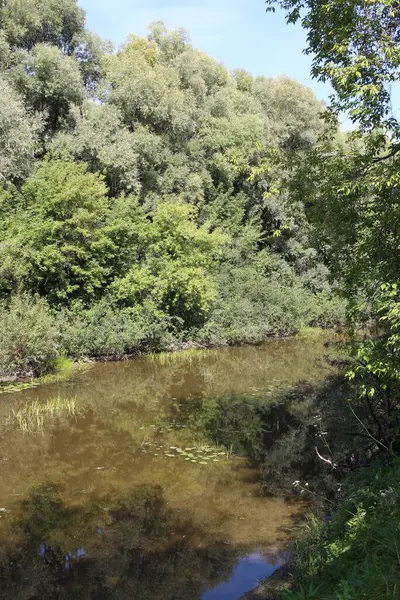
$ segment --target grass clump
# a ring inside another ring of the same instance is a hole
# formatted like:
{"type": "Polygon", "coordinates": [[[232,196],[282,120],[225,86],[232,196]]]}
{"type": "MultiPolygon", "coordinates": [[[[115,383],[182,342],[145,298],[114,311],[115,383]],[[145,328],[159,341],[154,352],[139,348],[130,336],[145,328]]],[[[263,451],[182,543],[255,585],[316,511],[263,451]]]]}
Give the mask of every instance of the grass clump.
{"type": "Polygon", "coordinates": [[[76,416],[79,412],[76,403],[76,398],[66,398],[58,396],[48,400],[44,403],[36,400],[23,406],[16,411],[15,409],[12,414],[12,420],[17,423],[20,429],[25,433],[42,433],[46,422],[52,422],[61,415],[65,414],[69,416],[76,416]]]}
{"type": "Polygon", "coordinates": [[[167,365],[171,363],[186,364],[191,364],[204,359],[211,355],[209,349],[201,348],[191,348],[174,351],[163,351],[156,353],[149,354],[149,360],[161,365],[167,365]]]}
{"type": "Polygon", "coordinates": [[[355,476],[348,484],[346,500],[340,505],[331,522],[326,525],[314,518],[309,522],[302,538],[296,545],[294,556],[294,585],[291,590],[284,591],[281,596],[282,600],[303,600],[307,599],[324,600],[379,600],[400,598],[400,469],[398,463],[395,467],[376,468],[364,474],[355,476]]]}
{"type": "Polygon", "coordinates": [[[78,363],[73,363],[70,359],[60,358],[51,362],[51,369],[55,371],[36,378],[29,379],[22,381],[0,381],[0,394],[5,393],[14,393],[48,384],[58,383],[69,379],[76,370],[80,370],[87,369],[89,365],[82,362],[78,363]]]}

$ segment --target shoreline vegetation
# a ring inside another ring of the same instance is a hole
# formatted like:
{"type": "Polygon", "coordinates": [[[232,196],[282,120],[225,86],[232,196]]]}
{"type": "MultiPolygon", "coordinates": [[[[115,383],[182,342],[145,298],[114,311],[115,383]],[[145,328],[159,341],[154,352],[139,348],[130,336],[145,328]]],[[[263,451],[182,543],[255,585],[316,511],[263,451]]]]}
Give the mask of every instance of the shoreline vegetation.
{"type": "Polygon", "coordinates": [[[367,470],[358,472],[341,480],[344,494],[331,505],[333,512],[328,520],[309,512],[307,523],[301,529],[293,543],[289,545],[289,557],[284,565],[253,590],[243,596],[242,600],[305,600],[317,598],[333,600],[339,597],[357,600],[363,598],[370,600],[388,598],[394,600],[399,597],[399,573],[400,567],[398,546],[400,509],[399,505],[400,485],[400,472],[398,462],[391,466],[374,461],[367,470]]]}
{"type": "Polygon", "coordinates": [[[195,359],[202,351],[215,350],[221,350],[225,348],[262,345],[273,339],[288,339],[293,338],[312,339],[318,336],[340,333],[344,330],[340,327],[335,328],[305,327],[295,332],[283,334],[277,333],[271,334],[267,337],[254,341],[245,340],[233,344],[223,343],[206,344],[189,340],[174,344],[164,349],[136,349],[129,353],[119,354],[106,354],[94,357],[85,356],[76,361],[61,357],[54,361],[51,366],[51,370],[48,374],[35,377],[31,375],[21,376],[16,375],[4,376],[0,375],[0,393],[11,393],[67,380],[77,372],[87,370],[92,365],[97,363],[126,361],[146,357],[151,360],[164,362],[182,359],[186,360],[191,354],[195,359]]]}
{"type": "Polygon", "coordinates": [[[126,357],[152,353],[179,351],[192,348],[212,348],[261,343],[273,337],[288,337],[300,332],[342,327],[344,305],[339,301],[332,300],[333,313],[318,319],[316,325],[308,313],[308,307],[297,307],[294,313],[283,314],[274,325],[270,325],[263,319],[249,323],[243,321],[242,314],[231,316],[228,323],[209,315],[202,327],[187,329],[173,323],[168,315],[162,312],[156,315],[145,307],[119,308],[105,299],[88,309],[72,309],[56,311],[49,306],[46,299],[23,292],[0,304],[0,318],[4,327],[0,332],[0,380],[9,381],[26,377],[39,377],[48,376],[66,366],[69,361],[82,361],[121,360],[126,357]]]}

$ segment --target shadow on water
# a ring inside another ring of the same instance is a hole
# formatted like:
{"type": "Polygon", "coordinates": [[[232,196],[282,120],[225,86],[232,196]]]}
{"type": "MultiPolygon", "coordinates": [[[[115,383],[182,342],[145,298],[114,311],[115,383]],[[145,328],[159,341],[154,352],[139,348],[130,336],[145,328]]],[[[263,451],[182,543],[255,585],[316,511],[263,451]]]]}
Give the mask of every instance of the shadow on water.
{"type": "Polygon", "coordinates": [[[313,486],[325,491],[334,473],[327,473],[326,464],[317,456],[316,446],[322,454],[335,457],[350,456],[357,451],[357,435],[363,435],[359,424],[347,406],[348,385],[343,376],[338,374],[314,383],[301,382],[295,386],[246,396],[231,395],[223,397],[199,397],[186,399],[174,406],[174,419],[205,435],[214,442],[230,449],[232,453],[244,457],[252,467],[261,471],[260,483],[263,494],[275,496],[286,493],[292,489],[292,481],[301,479],[305,483],[313,482],[313,486]]]}
{"type": "Polygon", "coordinates": [[[1,546],[0,581],[1,598],[8,600],[20,599],[43,600],[58,598],[94,599],[187,600],[204,600],[234,598],[251,588],[258,577],[270,574],[276,567],[267,564],[268,558],[259,553],[242,558],[244,549],[227,545],[223,540],[208,536],[205,544],[204,534],[193,522],[190,511],[170,509],[159,486],[141,486],[133,490],[123,498],[105,498],[100,502],[69,508],[64,505],[60,491],[56,486],[43,485],[33,488],[28,498],[22,502],[19,516],[12,524],[12,542],[1,546]],[[205,588],[215,589],[206,593],[205,588]]]}

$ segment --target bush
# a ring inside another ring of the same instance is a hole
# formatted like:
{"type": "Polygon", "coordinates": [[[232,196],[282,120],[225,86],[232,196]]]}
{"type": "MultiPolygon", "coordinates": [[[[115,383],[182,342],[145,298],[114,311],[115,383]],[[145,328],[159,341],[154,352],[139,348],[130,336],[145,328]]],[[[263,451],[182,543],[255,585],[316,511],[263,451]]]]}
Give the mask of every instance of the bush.
{"type": "Polygon", "coordinates": [[[339,299],[324,292],[315,295],[294,276],[292,282],[281,282],[276,274],[270,277],[261,275],[251,267],[240,269],[234,269],[221,282],[219,298],[210,312],[204,326],[194,335],[197,341],[208,344],[218,344],[257,343],[272,335],[289,335],[306,326],[330,327],[344,322],[344,303],[339,299]]]}
{"type": "Polygon", "coordinates": [[[0,304],[0,321],[2,325],[0,331],[0,376],[39,376],[53,369],[53,362],[59,355],[60,348],[59,341],[59,332],[46,301],[38,297],[31,297],[26,294],[12,296],[9,302],[0,304]]]}
{"type": "Polygon", "coordinates": [[[104,298],[86,310],[79,305],[72,309],[60,312],[58,316],[59,327],[62,332],[62,344],[68,356],[77,358],[84,357],[119,357],[142,349],[153,350],[163,349],[173,343],[176,339],[171,330],[172,320],[158,311],[151,305],[147,304],[140,306],[122,308],[115,305],[112,300],[104,298]]]}

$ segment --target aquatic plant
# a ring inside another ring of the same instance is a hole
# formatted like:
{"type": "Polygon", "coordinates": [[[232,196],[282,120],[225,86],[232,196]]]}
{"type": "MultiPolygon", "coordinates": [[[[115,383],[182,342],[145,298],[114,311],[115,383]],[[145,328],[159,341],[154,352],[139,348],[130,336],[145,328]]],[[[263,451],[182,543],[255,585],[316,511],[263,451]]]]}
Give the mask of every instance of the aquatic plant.
{"type": "Polygon", "coordinates": [[[173,363],[179,363],[190,364],[196,361],[200,361],[209,356],[214,351],[204,348],[192,348],[170,351],[171,352],[165,351],[150,354],[147,359],[162,365],[173,363]]]}
{"type": "Polygon", "coordinates": [[[43,403],[38,400],[26,404],[17,410],[13,410],[12,415],[12,420],[17,423],[20,429],[25,433],[39,433],[43,432],[45,422],[49,422],[53,421],[62,414],[66,414],[70,416],[76,416],[80,411],[76,405],[76,398],[65,398],[58,395],[56,398],[52,398],[43,403]]]}
{"type": "Polygon", "coordinates": [[[165,446],[158,442],[152,442],[149,438],[145,437],[140,446],[142,452],[148,452],[153,454],[153,456],[160,456],[160,452],[163,451],[163,456],[167,458],[179,458],[189,462],[206,465],[215,462],[219,462],[224,459],[232,458],[232,447],[228,449],[219,445],[197,444],[182,447],[174,446],[165,446]]]}

